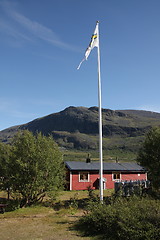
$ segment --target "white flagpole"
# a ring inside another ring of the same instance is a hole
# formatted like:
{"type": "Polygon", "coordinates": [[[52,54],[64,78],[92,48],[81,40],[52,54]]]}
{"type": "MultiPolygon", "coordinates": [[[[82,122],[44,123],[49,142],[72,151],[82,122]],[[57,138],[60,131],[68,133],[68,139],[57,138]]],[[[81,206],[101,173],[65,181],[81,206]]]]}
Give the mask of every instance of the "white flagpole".
{"type": "Polygon", "coordinates": [[[101,83],[100,66],[100,55],[99,38],[99,21],[96,22],[96,27],[93,35],[92,36],[91,41],[85,53],[85,57],[83,59],[80,63],[77,69],[79,69],[83,61],[88,59],[88,57],[91,51],[94,47],[97,47],[98,59],[98,94],[99,112],[99,152],[100,164],[99,171],[100,179],[99,183],[100,189],[100,200],[103,204],[103,163],[102,146],[102,115],[101,98],[101,83]]]}
{"type": "Polygon", "coordinates": [[[97,21],[98,29],[98,45],[97,49],[98,57],[98,95],[99,111],[99,150],[100,166],[99,174],[100,176],[100,200],[103,204],[103,161],[102,144],[102,105],[101,107],[102,103],[101,90],[101,82],[100,65],[100,55],[99,38],[99,21],[97,21]]]}

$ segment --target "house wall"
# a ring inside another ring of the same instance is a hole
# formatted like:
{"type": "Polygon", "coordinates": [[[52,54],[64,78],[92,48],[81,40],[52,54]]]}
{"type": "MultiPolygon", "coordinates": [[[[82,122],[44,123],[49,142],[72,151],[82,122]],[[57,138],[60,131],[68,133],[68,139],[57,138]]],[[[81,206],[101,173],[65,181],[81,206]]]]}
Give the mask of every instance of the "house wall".
{"type": "Polygon", "coordinates": [[[85,190],[90,186],[94,189],[97,187],[93,186],[97,180],[97,179],[99,176],[99,174],[95,172],[94,171],[91,175],[89,172],[89,182],[80,182],[79,179],[79,171],[78,173],[76,172],[72,172],[72,189],[70,190],[85,190]]]}
{"type": "MultiPolygon", "coordinates": [[[[79,179],[79,172],[75,172],[77,171],[70,173],[70,180],[71,180],[69,189],[72,190],[86,190],[89,186],[93,189],[98,189],[99,187],[99,174],[100,173],[96,172],[89,173],[89,181],[87,182],[80,182],[79,179]]],[[[147,180],[147,174],[145,173],[132,173],[126,172],[128,173],[121,173],[121,179],[119,179],[123,181],[126,180],[147,180]]],[[[112,172],[108,173],[105,173],[104,171],[103,178],[107,179],[106,180],[105,185],[105,189],[113,189],[114,187],[113,173],[112,172]]]]}
{"type": "MultiPolygon", "coordinates": [[[[131,181],[138,180],[147,180],[147,176],[146,173],[131,173],[127,172],[129,173],[121,173],[121,177],[120,181],[124,181],[126,180],[128,181],[133,180],[131,181]]],[[[103,177],[107,179],[106,184],[106,188],[108,189],[112,189],[114,188],[114,184],[115,180],[112,179],[113,176],[111,172],[110,174],[106,174],[102,175],[105,176],[103,177]]]]}

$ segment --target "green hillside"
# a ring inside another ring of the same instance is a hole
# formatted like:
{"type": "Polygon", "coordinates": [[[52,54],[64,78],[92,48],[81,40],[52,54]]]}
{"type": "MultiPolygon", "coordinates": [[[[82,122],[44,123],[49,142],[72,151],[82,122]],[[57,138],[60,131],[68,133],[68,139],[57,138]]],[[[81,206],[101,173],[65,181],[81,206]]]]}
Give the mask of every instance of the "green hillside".
{"type": "MultiPolygon", "coordinates": [[[[69,107],[60,112],[51,114],[41,118],[36,119],[28,123],[6,129],[0,132],[0,140],[4,142],[9,142],[14,135],[19,130],[28,129],[34,133],[41,132],[45,135],[52,135],[58,144],[64,151],[64,159],[76,160],[84,159],[89,152],[94,160],[98,159],[98,107],[85,108],[87,107],[69,107]]],[[[103,142],[104,158],[105,160],[118,158],[129,159],[131,160],[135,158],[137,152],[143,140],[145,135],[151,127],[160,125],[160,113],[138,110],[118,110],[102,109],[103,121],[103,142]]]]}

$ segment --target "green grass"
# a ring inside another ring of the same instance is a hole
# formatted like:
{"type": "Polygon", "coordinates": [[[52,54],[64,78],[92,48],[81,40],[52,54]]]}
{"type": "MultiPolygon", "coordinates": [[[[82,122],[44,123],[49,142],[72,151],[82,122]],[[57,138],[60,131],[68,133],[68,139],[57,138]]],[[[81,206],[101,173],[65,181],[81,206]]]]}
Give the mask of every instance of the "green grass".
{"type": "MultiPolygon", "coordinates": [[[[85,199],[89,197],[88,192],[87,190],[83,190],[79,191],[64,191],[60,192],[58,199],[59,200],[61,201],[66,200],[71,200],[69,199],[74,198],[76,197],[78,199],[85,199]]],[[[111,189],[107,189],[105,190],[104,191],[104,196],[110,196],[113,192],[115,190],[111,189]]],[[[99,196],[99,190],[94,190],[94,194],[98,196],[99,196]]]]}
{"type": "MultiPolygon", "coordinates": [[[[79,237],[76,232],[70,231],[69,232],[69,228],[72,224],[72,215],[64,211],[58,214],[53,209],[49,208],[35,207],[30,208],[26,208],[25,210],[20,209],[14,212],[10,213],[6,213],[0,216],[0,222],[1,230],[0,239],[25,240],[30,240],[53,239],[72,239],[70,240],[79,239],[84,239],[79,237]]],[[[85,239],[90,239],[89,237],[85,239]]]]}
{"type": "MultiPolygon", "coordinates": [[[[119,161],[123,161],[127,162],[132,161],[136,161],[137,155],[142,143],[144,139],[144,136],[131,137],[127,137],[121,138],[123,137],[113,136],[115,137],[106,138],[108,137],[103,138],[103,160],[107,162],[111,161],[115,161],[118,158],[119,161]]],[[[85,161],[88,156],[89,153],[92,161],[99,161],[99,151],[98,149],[94,150],[90,149],[86,150],[79,150],[73,149],[68,150],[66,148],[63,152],[64,161],[85,161]]]]}
{"type": "MultiPolygon", "coordinates": [[[[129,162],[130,161],[136,161],[137,154],[138,153],[130,150],[128,150],[116,148],[114,149],[103,150],[103,161],[105,162],[109,162],[114,161],[118,158],[121,161],[129,162]]],[[[64,161],[86,161],[86,159],[88,156],[89,153],[92,161],[99,161],[99,154],[98,150],[89,150],[85,151],[71,150],[66,150],[64,151],[63,152],[63,157],[64,161]]]]}
{"type": "MultiPolygon", "coordinates": [[[[88,195],[88,191],[61,191],[55,203],[45,208],[45,203],[40,205],[24,208],[18,209],[14,211],[8,212],[3,213],[5,214],[0,214],[0,230],[1,228],[0,240],[5,240],[9,239],[14,240],[72,240],[79,240],[84,239],[88,240],[94,238],[86,237],[82,237],[78,231],[73,228],[74,224],[84,213],[84,208],[77,208],[73,205],[66,205],[66,203],[69,203],[73,198],[79,203],[87,201],[88,195]],[[55,207],[56,204],[60,205],[59,209],[55,207]]],[[[111,190],[105,190],[104,195],[106,196],[111,194],[111,190]]],[[[6,197],[6,194],[4,192],[0,192],[0,197],[6,197]]],[[[95,194],[99,195],[99,191],[95,191],[95,194]]]]}

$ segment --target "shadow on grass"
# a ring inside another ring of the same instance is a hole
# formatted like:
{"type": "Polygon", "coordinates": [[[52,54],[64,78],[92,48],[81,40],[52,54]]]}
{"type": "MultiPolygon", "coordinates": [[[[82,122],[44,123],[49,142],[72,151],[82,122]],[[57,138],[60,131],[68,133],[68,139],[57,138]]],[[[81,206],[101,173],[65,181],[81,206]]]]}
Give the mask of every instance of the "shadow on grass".
{"type": "Polygon", "coordinates": [[[58,211],[65,208],[66,209],[71,207],[75,209],[85,209],[87,207],[89,199],[87,198],[83,198],[85,199],[75,199],[77,200],[73,199],[60,201],[56,203],[55,203],[53,207],[55,211],[58,211]]]}
{"type": "Polygon", "coordinates": [[[77,233],[77,235],[83,238],[88,237],[93,238],[95,240],[104,240],[109,238],[105,238],[105,236],[104,235],[92,234],[90,233],[93,231],[87,232],[86,231],[84,228],[85,227],[83,227],[76,223],[78,223],[78,219],[76,222],[70,222],[69,224],[68,231],[78,232],[77,233]]]}
{"type": "MultiPolygon", "coordinates": [[[[57,224],[68,224],[68,231],[72,231],[75,234],[76,231],[76,235],[82,237],[91,237],[95,240],[102,240],[109,239],[105,237],[107,236],[101,235],[102,234],[93,233],[92,229],[87,228],[90,226],[84,226],[84,224],[80,224],[81,215],[77,215],[77,211],[74,212],[74,209],[77,210],[84,210],[84,214],[86,210],[87,213],[88,211],[88,206],[90,202],[99,202],[99,198],[86,198],[84,199],[78,199],[64,200],[59,202],[55,204],[54,208],[57,212],[58,211],[65,208],[65,209],[69,208],[68,209],[72,208],[73,212],[73,215],[69,216],[70,220],[72,217],[72,220],[68,221],[57,222],[57,224]]],[[[113,199],[110,195],[109,197],[104,197],[104,201],[106,205],[110,204],[113,199]]]]}
{"type": "Polygon", "coordinates": [[[67,220],[65,221],[56,222],[56,224],[62,225],[69,224],[71,223],[67,221],[67,220]]]}
{"type": "MultiPolygon", "coordinates": [[[[62,200],[57,202],[53,204],[53,209],[56,211],[58,211],[62,209],[66,209],[70,208],[82,210],[86,210],[88,206],[91,202],[96,202],[98,203],[100,201],[98,196],[92,196],[94,197],[89,197],[81,199],[73,198],[72,198],[69,200],[62,200]]],[[[112,196],[108,196],[104,197],[104,201],[106,205],[112,204],[110,203],[117,197],[112,194],[112,196]]]]}
{"type": "Polygon", "coordinates": [[[0,204],[4,204],[6,207],[5,208],[5,212],[8,212],[16,210],[18,207],[19,209],[19,201],[17,200],[4,198],[0,198],[0,204]]]}

